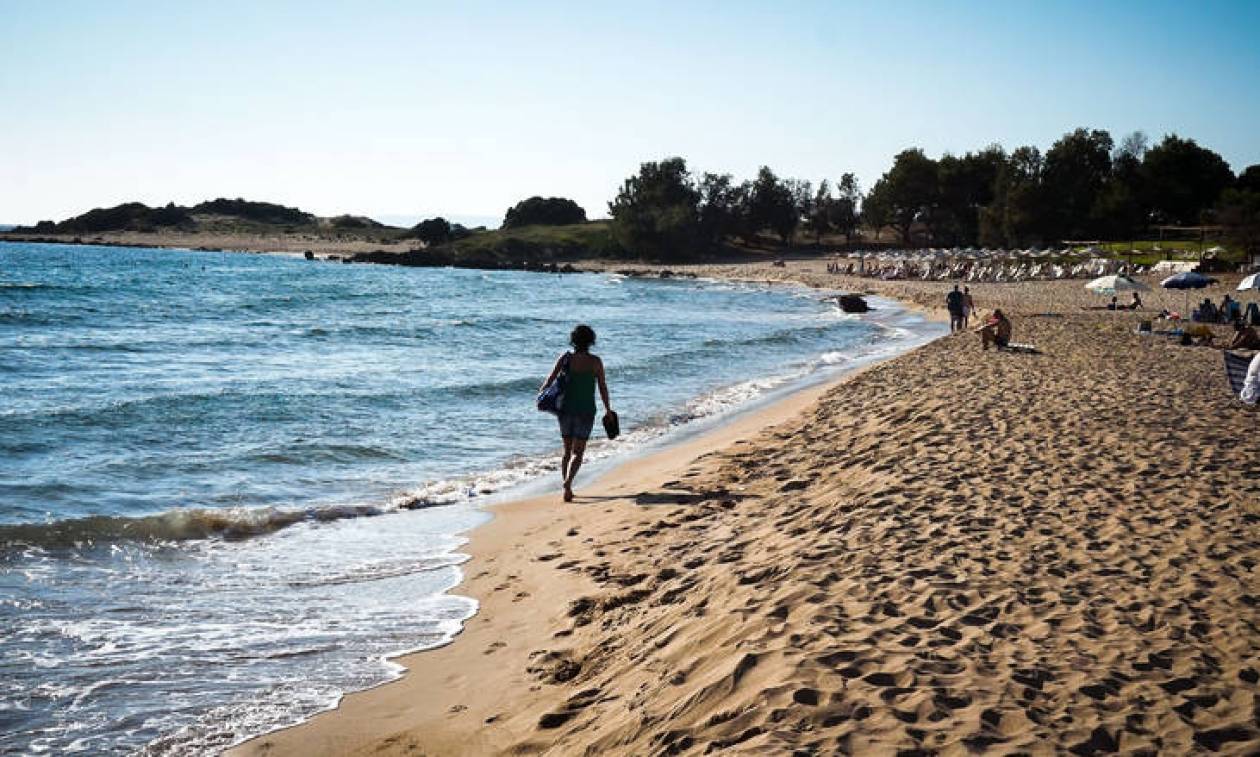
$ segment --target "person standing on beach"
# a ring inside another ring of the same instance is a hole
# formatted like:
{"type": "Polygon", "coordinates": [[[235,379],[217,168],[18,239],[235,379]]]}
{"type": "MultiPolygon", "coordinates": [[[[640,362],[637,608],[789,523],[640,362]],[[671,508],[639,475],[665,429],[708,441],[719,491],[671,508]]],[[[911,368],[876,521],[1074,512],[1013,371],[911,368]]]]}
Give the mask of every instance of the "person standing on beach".
{"type": "Polygon", "coordinates": [[[968,324],[969,318],[975,314],[976,310],[974,300],[970,292],[969,287],[964,286],[963,291],[963,314],[962,329],[966,329],[968,324]]]}
{"type": "Polygon", "coordinates": [[[950,317],[950,324],[951,334],[963,330],[965,326],[964,294],[959,290],[959,285],[954,285],[953,290],[946,296],[946,304],[950,317]]]}
{"type": "Polygon", "coordinates": [[[606,416],[612,412],[603,364],[600,358],[589,352],[596,340],[596,334],[590,326],[581,323],[571,331],[570,340],[574,352],[560,356],[542,388],[550,385],[567,363],[568,381],[558,419],[564,447],[561,470],[564,486],[564,502],[573,502],[572,484],[582,463],[585,449],[593,427],[596,410],[594,394],[597,385],[606,416]]]}

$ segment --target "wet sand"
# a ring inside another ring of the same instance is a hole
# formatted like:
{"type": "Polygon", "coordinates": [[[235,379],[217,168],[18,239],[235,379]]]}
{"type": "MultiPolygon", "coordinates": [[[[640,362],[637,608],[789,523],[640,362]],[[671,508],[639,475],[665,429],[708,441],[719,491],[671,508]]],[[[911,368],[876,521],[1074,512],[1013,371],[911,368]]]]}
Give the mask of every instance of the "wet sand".
{"type": "MultiPolygon", "coordinates": [[[[1141,315],[1079,310],[1100,298],[1077,293],[1084,282],[971,286],[982,309],[1002,304],[1014,314],[1015,341],[1035,343],[1041,355],[982,352],[975,334],[947,337],[825,387],[801,393],[693,441],[622,466],[581,490],[576,505],[560,504],[558,495],[510,503],[472,537],[468,579],[459,589],[483,606],[450,646],[403,659],[410,671],[401,681],[348,697],[340,708],[299,727],[250,741],[238,752],[254,754],[450,754],[523,753],[701,754],[714,750],[754,753],[1190,752],[1255,753],[1260,749],[1260,416],[1229,395],[1219,351],[1132,333],[1141,315]]],[[[849,286],[815,267],[695,269],[715,275],[825,281],[840,288],[869,289],[932,308],[942,300],[947,284],[876,282],[849,286]]]]}

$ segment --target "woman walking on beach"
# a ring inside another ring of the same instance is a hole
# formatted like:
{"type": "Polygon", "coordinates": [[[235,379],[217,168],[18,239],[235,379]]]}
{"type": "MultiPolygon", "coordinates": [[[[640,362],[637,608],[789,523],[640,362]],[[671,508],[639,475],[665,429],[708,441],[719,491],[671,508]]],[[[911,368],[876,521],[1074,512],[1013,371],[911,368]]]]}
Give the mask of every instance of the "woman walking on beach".
{"type": "Polygon", "coordinates": [[[582,463],[585,448],[593,427],[596,410],[594,394],[597,385],[606,416],[612,413],[603,365],[600,358],[589,352],[596,340],[596,334],[589,326],[582,324],[574,328],[569,338],[574,351],[561,356],[542,387],[548,387],[567,365],[568,381],[558,419],[564,447],[561,469],[564,485],[564,502],[573,502],[572,483],[582,463]]]}

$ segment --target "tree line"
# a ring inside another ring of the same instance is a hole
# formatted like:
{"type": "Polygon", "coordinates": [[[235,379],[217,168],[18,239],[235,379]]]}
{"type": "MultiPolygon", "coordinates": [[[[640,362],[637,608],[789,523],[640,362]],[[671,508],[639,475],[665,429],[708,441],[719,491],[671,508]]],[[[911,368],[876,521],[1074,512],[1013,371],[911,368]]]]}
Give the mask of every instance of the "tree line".
{"type": "Polygon", "coordinates": [[[761,167],[755,179],[737,183],[731,174],[704,173],[698,177],[691,175],[683,158],[675,157],[642,164],[639,173],[626,179],[609,207],[614,236],[622,246],[648,257],[674,257],[705,252],[735,236],[752,243],[763,230],[771,232],[786,244],[802,229],[819,239],[825,234],[838,233],[850,238],[858,229],[862,196],[855,175],[846,172],[833,186],[825,179],[815,189],[810,182],[792,178],[781,179],[768,167],[761,167]]]}
{"type": "Polygon", "coordinates": [[[1149,234],[1156,225],[1189,226],[1220,223],[1241,247],[1254,252],[1260,237],[1260,165],[1250,166],[1236,176],[1219,154],[1172,133],[1152,147],[1143,133],[1135,131],[1116,144],[1106,130],[1077,129],[1062,136],[1047,151],[1025,145],[1009,152],[997,144],[970,153],[932,158],[916,147],[897,153],[890,168],[863,195],[853,174],[844,173],[834,186],[825,179],[815,189],[810,182],[792,178],[780,179],[769,167],[761,167],[755,179],[737,183],[730,174],[692,174],[679,156],[642,164],[637,174],[626,178],[609,207],[614,235],[623,247],[649,257],[680,257],[704,252],[736,237],[748,243],[767,231],[787,243],[802,232],[817,240],[827,234],[843,234],[848,242],[861,225],[879,236],[889,226],[903,245],[1018,247],[1055,244],[1067,240],[1133,240],[1149,234]]]}

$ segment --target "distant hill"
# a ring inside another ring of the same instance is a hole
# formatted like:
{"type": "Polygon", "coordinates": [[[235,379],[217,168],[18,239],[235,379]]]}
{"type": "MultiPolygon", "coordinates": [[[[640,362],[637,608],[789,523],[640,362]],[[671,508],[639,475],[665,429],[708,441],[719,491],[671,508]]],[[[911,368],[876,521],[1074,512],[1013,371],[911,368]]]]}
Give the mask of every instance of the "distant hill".
{"type": "Polygon", "coordinates": [[[60,222],[42,221],[30,227],[17,226],[7,230],[21,233],[85,235],[112,232],[153,232],[166,231],[215,233],[270,232],[300,233],[376,231],[395,229],[363,216],[342,215],[331,218],[321,218],[296,208],[266,202],[219,198],[189,207],[172,204],[153,208],[138,202],[125,203],[109,208],[98,208],[60,222]]]}
{"type": "Polygon", "coordinates": [[[9,231],[17,228],[17,225],[7,224],[0,224],[0,232],[9,231]]]}

